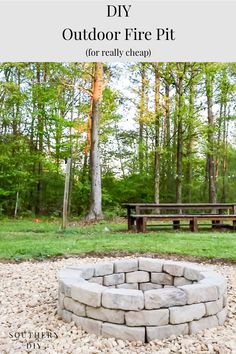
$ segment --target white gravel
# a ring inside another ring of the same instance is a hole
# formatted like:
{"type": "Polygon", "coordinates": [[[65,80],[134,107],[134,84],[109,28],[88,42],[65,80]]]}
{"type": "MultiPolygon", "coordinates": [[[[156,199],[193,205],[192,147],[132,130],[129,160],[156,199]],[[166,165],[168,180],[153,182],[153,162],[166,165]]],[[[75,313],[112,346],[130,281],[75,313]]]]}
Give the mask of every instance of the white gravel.
{"type": "MultiPolygon", "coordinates": [[[[226,354],[231,353],[236,354],[236,265],[227,265],[215,266],[215,269],[225,275],[228,280],[228,302],[229,314],[225,325],[212,329],[202,331],[195,335],[175,337],[162,341],[158,340],[145,344],[112,339],[108,339],[85,333],[72,323],[65,323],[57,318],[56,310],[58,289],[57,276],[58,270],[65,266],[88,262],[94,262],[101,261],[100,258],[71,258],[54,261],[46,261],[37,263],[25,262],[18,264],[0,264],[0,354],[48,353],[81,354],[87,353],[92,354],[99,353],[116,354],[120,353],[125,354],[135,353],[168,354],[174,353],[183,354],[204,354],[209,353],[226,354]],[[44,338],[34,339],[38,336],[51,336],[52,338],[44,338]]],[[[114,258],[104,258],[102,260],[111,260],[114,258]]]]}

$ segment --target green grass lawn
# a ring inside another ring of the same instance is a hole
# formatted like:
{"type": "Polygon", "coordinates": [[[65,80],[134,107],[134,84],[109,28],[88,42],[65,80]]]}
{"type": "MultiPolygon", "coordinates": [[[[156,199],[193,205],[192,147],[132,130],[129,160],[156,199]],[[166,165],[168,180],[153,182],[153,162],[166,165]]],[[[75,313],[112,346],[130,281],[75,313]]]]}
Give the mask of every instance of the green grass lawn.
{"type": "Polygon", "coordinates": [[[35,258],[43,258],[55,256],[83,254],[92,252],[101,253],[107,253],[116,251],[134,253],[145,253],[149,252],[158,253],[163,253],[221,259],[236,261],[236,232],[212,232],[211,230],[197,233],[191,233],[187,231],[159,231],[156,229],[147,233],[143,234],[130,233],[126,231],[127,227],[126,223],[109,223],[103,222],[93,225],[82,226],[78,225],[69,227],[65,232],[60,232],[60,222],[49,222],[43,221],[39,223],[27,220],[0,220],[0,259],[8,259],[23,260],[35,258]],[[109,232],[104,229],[109,227],[109,232]]]}

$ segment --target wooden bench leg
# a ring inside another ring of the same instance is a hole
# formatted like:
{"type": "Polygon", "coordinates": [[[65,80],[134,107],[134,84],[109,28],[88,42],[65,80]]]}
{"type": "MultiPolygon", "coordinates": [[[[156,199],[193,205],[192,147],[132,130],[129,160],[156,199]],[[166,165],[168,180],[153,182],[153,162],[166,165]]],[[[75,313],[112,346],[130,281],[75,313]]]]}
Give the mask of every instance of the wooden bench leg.
{"type": "Polygon", "coordinates": [[[193,231],[193,220],[191,220],[190,219],[189,224],[190,231],[193,231]]]}
{"type": "Polygon", "coordinates": [[[236,220],[233,220],[233,229],[235,232],[236,228],[236,220]]]}
{"type": "Polygon", "coordinates": [[[147,230],[146,229],[147,222],[147,218],[145,217],[143,218],[142,227],[142,231],[144,234],[147,230]]]}
{"type": "Polygon", "coordinates": [[[128,230],[129,232],[132,228],[132,224],[134,223],[134,221],[132,218],[128,218],[128,230]]]}
{"type": "Polygon", "coordinates": [[[218,228],[219,224],[220,224],[220,220],[212,220],[212,228],[215,229],[213,228],[218,228]]]}
{"type": "Polygon", "coordinates": [[[138,233],[142,232],[142,233],[146,232],[146,230],[147,218],[143,217],[139,217],[141,218],[137,218],[136,225],[137,223],[137,231],[138,233]]]}
{"type": "Polygon", "coordinates": [[[131,211],[129,207],[127,212],[128,226],[128,230],[129,232],[132,228],[133,223],[134,225],[134,220],[131,216],[131,211]]]}
{"type": "Polygon", "coordinates": [[[137,233],[142,232],[142,230],[143,218],[137,218],[136,221],[136,231],[139,232],[137,233]]]}
{"type": "Polygon", "coordinates": [[[198,230],[197,218],[192,218],[194,219],[190,220],[190,230],[193,232],[197,232],[198,230]]]}
{"type": "Polygon", "coordinates": [[[135,228],[135,219],[132,217],[130,217],[130,222],[128,226],[128,230],[131,231],[133,231],[135,228]]]}
{"type": "Polygon", "coordinates": [[[177,230],[175,229],[180,229],[180,221],[178,220],[174,220],[173,223],[173,229],[174,229],[177,230]]]}

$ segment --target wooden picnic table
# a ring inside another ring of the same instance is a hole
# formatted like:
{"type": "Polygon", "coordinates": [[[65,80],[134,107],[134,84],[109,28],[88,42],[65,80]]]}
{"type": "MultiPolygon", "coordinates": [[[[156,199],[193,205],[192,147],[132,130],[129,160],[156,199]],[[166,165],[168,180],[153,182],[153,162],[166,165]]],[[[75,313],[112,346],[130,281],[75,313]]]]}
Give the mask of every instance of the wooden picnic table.
{"type": "MultiPolygon", "coordinates": [[[[196,216],[201,214],[198,212],[209,210],[211,214],[220,215],[223,211],[227,211],[228,214],[236,214],[236,203],[163,203],[159,204],[153,203],[125,203],[121,205],[126,208],[127,212],[128,230],[132,230],[134,221],[134,215],[145,215],[150,216],[150,214],[143,212],[146,210],[148,211],[153,210],[157,210],[158,214],[161,214],[161,211],[174,211],[181,216],[183,210],[187,211],[191,211],[191,215],[196,214],[196,216]],[[195,213],[192,212],[195,211],[195,213]]],[[[178,220],[174,221],[175,228],[178,228],[178,220]]],[[[184,219],[184,215],[182,215],[180,219],[184,219]]],[[[158,215],[156,215],[156,219],[158,219],[158,215]]],[[[165,215],[167,216],[170,214],[168,213],[165,215]]],[[[187,219],[188,214],[186,214],[187,219]]]]}

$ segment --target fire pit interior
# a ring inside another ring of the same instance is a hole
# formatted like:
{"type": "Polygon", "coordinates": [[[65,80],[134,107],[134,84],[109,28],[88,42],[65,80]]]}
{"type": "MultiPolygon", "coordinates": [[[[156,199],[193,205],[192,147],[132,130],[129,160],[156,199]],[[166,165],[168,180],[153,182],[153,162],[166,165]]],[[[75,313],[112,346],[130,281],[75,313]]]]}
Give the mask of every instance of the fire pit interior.
{"type": "Polygon", "coordinates": [[[226,302],[226,280],[220,274],[195,264],[140,257],[135,259],[124,259],[111,262],[106,262],[66,267],[59,272],[59,290],[58,315],[65,321],[73,321],[85,331],[91,333],[102,336],[119,338],[124,340],[148,342],[155,339],[162,339],[174,335],[192,334],[207,328],[223,325],[227,315],[226,302]]]}

